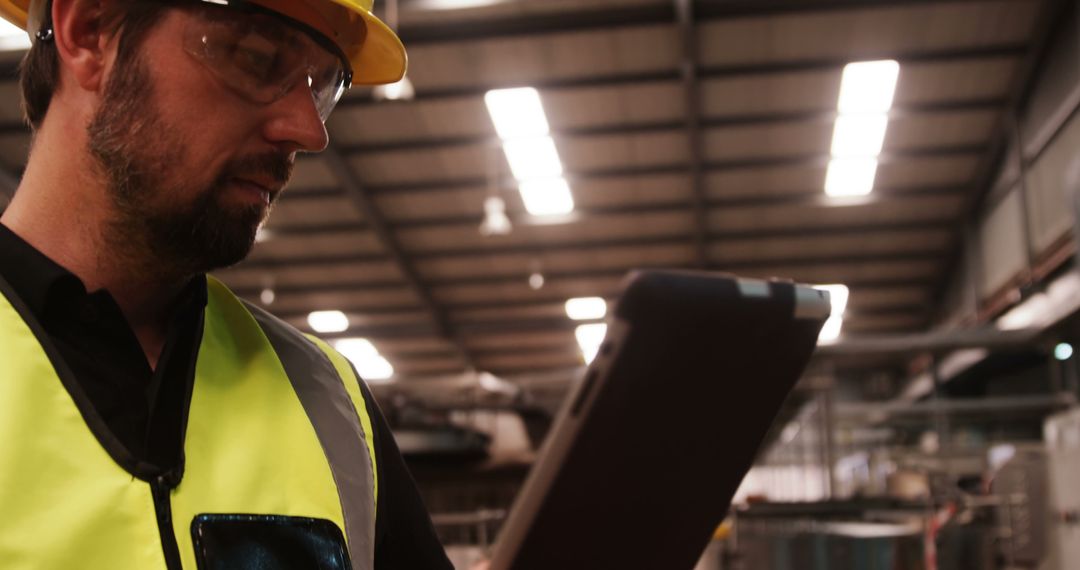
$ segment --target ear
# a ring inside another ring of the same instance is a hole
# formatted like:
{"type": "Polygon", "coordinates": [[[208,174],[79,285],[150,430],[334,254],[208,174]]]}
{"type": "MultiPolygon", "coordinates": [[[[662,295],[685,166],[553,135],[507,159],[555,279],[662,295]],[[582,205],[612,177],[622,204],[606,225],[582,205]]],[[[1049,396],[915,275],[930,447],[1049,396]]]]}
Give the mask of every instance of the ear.
{"type": "Polygon", "coordinates": [[[103,85],[109,39],[101,28],[102,17],[102,0],[53,0],[52,13],[54,32],[54,39],[61,65],[84,90],[97,92],[103,85]]]}

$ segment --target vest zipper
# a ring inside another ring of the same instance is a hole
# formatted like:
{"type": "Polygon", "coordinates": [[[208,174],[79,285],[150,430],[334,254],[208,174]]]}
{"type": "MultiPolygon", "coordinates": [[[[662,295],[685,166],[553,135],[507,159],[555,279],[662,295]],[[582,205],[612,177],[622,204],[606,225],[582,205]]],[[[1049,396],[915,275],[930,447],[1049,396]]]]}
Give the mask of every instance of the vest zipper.
{"type": "Polygon", "coordinates": [[[167,570],[182,570],[181,561],[177,541],[174,533],[171,509],[170,491],[172,487],[166,475],[159,475],[150,482],[165,562],[167,570]]]}

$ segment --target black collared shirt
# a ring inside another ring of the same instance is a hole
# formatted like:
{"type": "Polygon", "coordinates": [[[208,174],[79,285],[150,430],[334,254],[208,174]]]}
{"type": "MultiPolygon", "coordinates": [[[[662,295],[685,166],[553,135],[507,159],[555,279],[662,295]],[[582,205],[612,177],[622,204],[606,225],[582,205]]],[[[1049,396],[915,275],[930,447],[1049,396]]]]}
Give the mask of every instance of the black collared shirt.
{"type": "MultiPolygon", "coordinates": [[[[85,399],[111,435],[133,460],[133,465],[123,465],[130,471],[139,470],[144,475],[171,474],[177,479],[182,476],[184,435],[206,304],[206,277],[200,275],[187,284],[172,310],[165,345],[155,368],[150,365],[136,337],[113,297],[105,290],[88,292],[79,278],[34,248],[4,225],[0,223],[0,278],[7,283],[6,291],[15,295],[55,346],[59,359],[69,368],[76,385],[67,387],[75,399],[85,399]]],[[[367,388],[361,383],[373,427],[380,490],[377,505],[375,568],[452,568],[435,534],[425,508],[386,423],[367,388]]]]}

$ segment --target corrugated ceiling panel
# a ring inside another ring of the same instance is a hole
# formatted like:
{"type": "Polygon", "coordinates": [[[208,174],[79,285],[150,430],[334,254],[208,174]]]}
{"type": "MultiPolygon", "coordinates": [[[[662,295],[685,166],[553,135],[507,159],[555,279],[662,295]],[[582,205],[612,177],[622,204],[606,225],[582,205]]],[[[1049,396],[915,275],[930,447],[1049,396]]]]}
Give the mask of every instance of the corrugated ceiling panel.
{"type": "Polygon", "coordinates": [[[681,56],[681,46],[674,25],[648,27],[619,28],[528,37],[498,38],[442,44],[422,44],[410,48],[410,77],[417,89],[457,86],[528,84],[539,80],[588,77],[606,73],[669,70],[677,66],[681,56]]]}
{"type": "Polygon", "coordinates": [[[774,259],[809,256],[835,256],[939,251],[944,252],[950,246],[951,236],[949,230],[925,230],[921,231],[889,231],[867,232],[856,237],[846,236],[807,236],[796,238],[773,238],[749,240],[722,240],[712,243],[709,248],[709,254],[712,259],[730,262],[774,259]]]}
{"type": "MultiPolygon", "coordinates": [[[[13,125],[22,123],[23,119],[22,107],[18,105],[0,105],[0,123],[13,125]]],[[[0,101],[17,102],[21,100],[21,90],[18,81],[0,81],[0,101]]]]}
{"type": "Polygon", "coordinates": [[[941,262],[933,259],[928,260],[880,261],[842,264],[838,263],[814,265],[782,266],[759,268],[737,271],[741,275],[748,277],[766,278],[775,277],[789,278],[799,282],[824,284],[831,283],[844,283],[850,281],[883,280],[889,279],[906,280],[928,278],[936,276],[940,268],[941,262]]]}
{"type": "Polygon", "coordinates": [[[974,111],[908,114],[892,120],[888,124],[884,146],[884,151],[903,150],[971,144],[988,144],[1000,112],[996,110],[989,111],[974,111]]]}
{"type": "MultiPolygon", "coordinates": [[[[466,216],[474,216],[478,226],[484,214],[483,208],[484,200],[489,196],[489,191],[481,186],[460,190],[414,192],[396,192],[379,194],[375,198],[379,209],[388,221],[396,222],[466,216]]],[[[505,191],[499,194],[509,199],[517,192],[505,191]]]]}
{"type": "MultiPolygon", "coordinates": [[[[380,254],[385,250],[373,232],[363,231],[344,231],[302,235],[280,235],[272,237],[267,241],[256,245],[250,260],[293,259],[314,256],[351,255],[363,255],[380,254]]],[[[273,232],[275,226],[271,225],[269,231],[273,232]]],[[[312,225],[317,224],[316,220],[311,220],[312,225]]]]}
{"type": "MultiPolygon", "coordinates": [[[[450,342],[435,336],[412,336],[410,337],[396,337],[374,338],[370,340],[382,354],[393,355],[408,353],[450,353],[456,349],[450,342]]],[[[391,362],[396,366],[398,362],[391,362]]]]}
{"type": "MultiPolygon", "coordinates": [[[[352,327],[380,327],[410,325],[430,325],[431,321],[429,313],[422,310],[407,310],[393,313],[364,313],[348,312],[347,316],[352,327]]],[[[309,330],[305,314],[287,319],[288,323],[302,330],[309,330]]],[[[276,306],[270,305],[267,309],[274,313],[276,306]]]]}
{"type": "Polygon", "coordinates": [[[1038,2],[996,1],[931,4],[922,3],[911,6],[839,10],[818,13],[806,12],[767,17],[757,17],[704,23],[699,28],[701,58],[704,65],[743,64],[756,62],[797,61],[823,57],[847,57],[858,59],[860,53],[878,55],[892,52],[985,46],[1026,40],[1034,24],[1038,2]]]}
{"type": "Polygon", "coordinates": [[[472,96],[430,100],[382,102],[374,104],[340,105],[329,121],[333,141],[340,145],[360,143],[386,142],[457,136],[482,135],[494,136],[495,132],[482,98],[472,96]]]}
{"type": "Polygon", "coordinates": [[[692,197],[691,181],[689,174],[644,174],[634,176],[573,179],[571,185],[576,203],[584,207],[600,207],[633,204],[666,203],[683,200],[689,202],[692,197]]]}
{"type": "Polygon", "coordinates": [[[692,214],[688,209],[686,212],[675,212],[589,216],[575,222],[564,224],[538,225],[517,224],[509,235],[483,237],[474,224],[423,228],[402,229],[397,232],[398,238],[408,250],[414,253],[464,249],[496,250],[500,247],[546,243],[551,244],[570,244],[624,238],[644,238],[688,232],[693,223],[692,214]]]}
{"type": "Polygon", "coordinates": [[[687,238],[687,245],[645,245],[630,247],[612,247],[599,250],[570,250],[558,252],[548,251],[535,254],[495,254],[421,259],[415,264],[425,279],[435,281],[483,276],[520,276],[524,282],[533,270],[533,262],[537,261],[542,272],[557,274],[561,273],[615,269],[619,270],[647,266],[685,266],[693,261],[693,250],[687,238]]]}
{"type": "Polygon", "coordinates": [[[317,267],[305,266],[284,266],[272,270],[260,269],[247,269],[242,266],[217,272],[215,273],[232,287],[264,287],[268,280],[276,287],[298,287],[342,284],[383,283],[390,281],[398,281],[405,284],[404,278],[395,262],[389,260],[382,262],[335,264],[328,264],[317,267]]]}
{"type": "Polygon", "coordinates": [[[577,128],[675,120],[683,120],[686,101],[682,85],[676,82],[652,82],[643,84],[541,91],[541,96],[546,114],[553,129],[577,128]]]}
{"type": "MultiPolygon", "coordinates": [[[[530,320],[537,319],[556,319],[566,317],[564,302],[545,302],[516,306],[498,306],[490,308],[456,309],[451,312],[451,320],[456,323],[530,320]]],[[[496,340],[502,335],[493,335],[491,339],[496,340]]],[[[556,333],[562,338],[563,332],[556,333]]]]}
{"type": "MultiPolygon", "coordinates": [[[[996,57],[977,60],[963,60],[951,62],[923,63],[906,64],[902,66],[896,89],[895,104],[899,106],[941,101],[958,101],[1007,95],[1015,74],[1021,61],[1020,57],[996,57]]],[[[839,76],[837,76],[834,91],[839,91],[839,76]]]]}
{"type": "Polygon", "coordinates": [[[750,158],[771,157],[778,157],[816,153],[827,155],[829,150],[833,127],[831,123],[819,121],[805,121],[777,124],[718,128],[704,130],[704,151],[707,159],[721,161],[750,158]]]}
{"type": "Polygon", "coordinates": [[[492,153],[498,150],[486,144],[462,144],[430,149],[405,150],[373,153],[358,153],[348,158],[360,183],[368,186],[384,184],[427,182],[436,182],[461,178],[487,177],[492,153]]]}
{"type": "Polygon", "coordinates": [[[275,226],[298,226],[341,223],[348,222],[361,222],[363,218],[350,199],[343,196],[337,197],[302,198],[282,198],[273,208],[271,217],[275,226]]]}
{"type": "Polygon", "coordinates": [[[862,205],[838,206],[799,206],[734,208],[713,210],[709,215],[710,226],[717,229],[738,230],[763,230],[773,228],[795,229],[800,228],[821,228],[838,225],[851,225],[868,226],[880,223],[911,221],[949,220],[958,215],[963,196],[950,195],[946,196],[913,196],[862,205]]]}
{"type": "MultiPolygon", "coordinates": [[[[947,185],[956,186],[969,184],[974,176],[981,157],[978,153],[944,157],[927,157],[915,159],[904,159],[885,162],[879,165],[874,187],[883,188],[907,188],[930,187],[947,185]]],[[[824,172],[819,180],[821,180],[820,188],[824,187],[824,172]]]]}
{"type": "Polygon", "coordinates": [[[348,312],[362,312],[366,309],[381,311],[392,307],[413,308],[419,304],[419,300],[411,288],[406,286],[352,291],[326,292],[315,292],[304,294],[292,294],[275,301],[274,306],[275,313],[305,312],[317,310],[340,310],[348,312]]]}
{"type": "MultiPolygon", "coordinates": [[[[819,165],[774,166],[731,169],[707,172],[705,178],[707,196],[713,198],[732,198],[801,193],[806,192],[823,193],[826,167],[824,162],[819,165]]],[[[903,158],[886,162],[879,166],[875,187],[892,189],[965,184],[973,174],[979,158],[977,154],[966,156],[903,158]]]]}
{"type": "Polygon", "coordinates": [[[545,330],[529,332],[502,332],[495,334],[470,333],[466,338],[466,345],[469,350],[483,351],[525,349],[532,349],[544,347],[552,347],[560,350],[576,347],[573,332],[566,330],[545,330]]]}
{"type": "Polygon", "coordinates": [[[701,81],[702,99],[702,112],[706,117],[832,109],[836,107],[841,73],[837,70],[827,72],[809,71],[775,74],[750,75],[722,78],[706,78],[701,81]]]}
{"type": "Polygon", "coordinates": [[[314,155],[302,155],[296,160],[292,178],[285,194],[301,193],[306,189],[316,188],[321,189],[336,187],[338,182],[327,166],[324,160],[314,155]]]}
{"type": "Polygon", "coordinates": [[[588,296],[607,296],[610,292],[618,289],[621,277],[609,278],[563,279],[548,279],[542,290],[533,290],[524,280],[520,282],[485,285],[466,285],[440,286],[434,289],[434,293],[439,302],[449,305],[485,302],[493,303],[560,299],[565,300],[573,297],[588,296]]]}
{"type": "Polygon", "coordinates": [[[541,16],[609,7],[613,9],[626,6],[655,4],[656,0],[515,0],[513,1],[475,2],[456,2],[442,3],[445,9],[430,8],[434,4],[438,7],[439,3],[403,3],[401,17],[402,25],[407,26],[415,24],[444,24],[448,22],[460,22],[466,25],[471,21],[495,18],[529,15],[541,16]]]}
{"type": "Polygon", "coordinates": [[[555,141],[565,169],[570,173],[591,171],[632,166],[642,167],[660,165],[683,164],[689,160],[689,147],[688,138],[682,130],[649,133],[566,137],[556,137],[555,141]]]}
{"type": "Polygon", "coordinates": [[[10,174],[15,176],[22,171],[28,154],[31,141],[31,136],[27,133],[19,133],[0,136],[0,166],[10,174]]]}

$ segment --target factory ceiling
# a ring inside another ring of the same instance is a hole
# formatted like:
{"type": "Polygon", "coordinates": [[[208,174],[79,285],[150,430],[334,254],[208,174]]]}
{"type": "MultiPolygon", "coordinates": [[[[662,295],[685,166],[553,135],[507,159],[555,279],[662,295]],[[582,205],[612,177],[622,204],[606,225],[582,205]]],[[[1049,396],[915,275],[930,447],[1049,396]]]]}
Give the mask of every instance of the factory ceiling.
{"type": "MultiPolygon", "coordinates": [[[[475,368],[500,375],[535,374],[578,367],[583,361],[563,305],[569,297],[615,297],[626,271],[640,267],[705,268],[756,277],[784,277],[811,283],[844,283],[851,290],[843,332],[849,336],[924,331],[940,308],[941,294],[962,233],[1000,156],[1014,106],[1029,83],[1056,1],[765,0],[694,2],[687,0],[492,0],[479,7],[450,9],[438,0],[401,1],[399,31],[409,50],[414,100],[380,102],[367,87],[351,90],[330,119],[331,146],[325,153],[299,157],[293,182],[276,207],[252,258],[218,276],[254,303],[268,287],[276,294],[267,309],[306,331],[309,311],[341,310],[349,316],[349,330],[330,336],[369,338],[402,377],[448,375],[475,368]],[[836,202],[823,193],[843,67],[851,61],[895,59],[901,67],[873,193],[858,201],[836,202]],[[484,102],[487,90],[521,86],[538,89],[575,203],[574,213],[556,223],[527,215],[484,102]],[[502,197],[513,229],[506,235],[481,235],[485,198],[502,197]],[[534,272],[543,275],[542,288],[529,285],[534,272]]],[[[0,149],[7,174],[17,180],[30,136],[21,123],[12,64],[0,89],[0,149]]]]}

